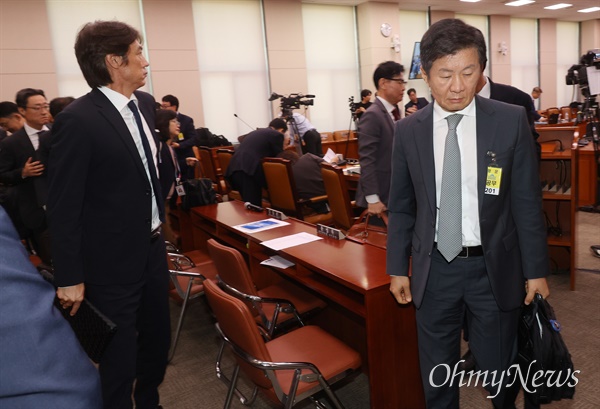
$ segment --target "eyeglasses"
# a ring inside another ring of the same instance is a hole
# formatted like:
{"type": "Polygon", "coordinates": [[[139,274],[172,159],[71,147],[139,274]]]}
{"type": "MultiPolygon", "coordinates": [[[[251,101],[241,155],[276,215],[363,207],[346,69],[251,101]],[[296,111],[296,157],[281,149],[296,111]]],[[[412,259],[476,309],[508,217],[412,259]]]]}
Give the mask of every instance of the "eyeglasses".
{"type": "Polygon", "coordinates": [[[31,109],[37,112],[37,111],[44,110],[48,110],[50,109],[50,105],[48,104],[44,105],[28,106],[26,106],[26,108],[31,109]]]}
{"type": "Polygon", "coordinates": [[[384,78],[387,80],[396,82],[402,85],[406,85],[407,83],[408,82],[402,79],[392,78],[384,78]]]}
{"type": "Polygon", "coordinates": [[[174,119],[170,120],[170,122],[176,124],[176,125],[180,125],[180,123],[177,119],[174,119]]]}

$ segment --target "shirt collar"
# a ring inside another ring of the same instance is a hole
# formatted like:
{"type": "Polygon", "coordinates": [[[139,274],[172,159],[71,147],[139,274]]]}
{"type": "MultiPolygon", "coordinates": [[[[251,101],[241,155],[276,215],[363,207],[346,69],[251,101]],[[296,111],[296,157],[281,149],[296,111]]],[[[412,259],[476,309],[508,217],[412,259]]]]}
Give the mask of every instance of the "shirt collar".
{"type": "Polygon", "coordinates": [[[38,130],[30,126],[25,122],[24,124],[24,128],[28,136],[36,135],[40,132],[44,131],[48,131],[50,129],[45,125],[43,125],[42,129],[38,130]]]}
{"type": "Polygon", "coordinates": [[[105,86],[101,86],[97,88],[109,99],[109,100],[114,106],[120,112],[126,107],[130,100],[131,100],[136,101],[136,105],[138,105],[136,95],[132,94],[130,99],[129,99],[122,94],[109,88],[105,86]]]}
{"type": "Polygon", "coordinates": [[[475,96],[470,104],[463,109],[459,111],[455,112],[450,112],[446,111],[442,108],[440,106],[437,102],[434,102],[433,110],[434,114],[434,122],[437,121],[442,120],[449,116],[453,114],[462,114],[460,115],[475,117],[476,113],[475,106],[475,96]]]}
{"type": "Polygon", "coordinates": [[[389,102],[383,98],[379,96],[376,97],[382,102],[388,113],[390,113],[397,107],[389,102]]]}

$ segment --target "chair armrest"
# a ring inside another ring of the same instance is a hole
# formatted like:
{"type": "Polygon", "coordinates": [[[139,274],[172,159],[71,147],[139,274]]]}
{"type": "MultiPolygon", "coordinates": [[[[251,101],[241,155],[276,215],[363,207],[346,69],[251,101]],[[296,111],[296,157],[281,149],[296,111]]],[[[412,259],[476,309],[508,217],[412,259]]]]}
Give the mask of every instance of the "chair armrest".
{"type": "Polygon", "coordinates": [[[202,280],[206,280],[206,277],[200,273],[188,271],[174,270],[169,270],[169,274],[180,276],[194,278],[199,278],[202,280]]]}
{"type": "Polygon", "coordinates": [[[328,196],[326,195],[320,195],[322,196],[318,196],[312,197],[309,199],[307,200],[311,203],[316,203],[326,201],[328,200],[328,196]]]}
{"type": "Polygon", "coordinates": [[[177,268],[190,267],[196,267],[195,263],[187,256],[183,254],[169,252],[168,255],[170,259],[175,265],[177,268]]]}

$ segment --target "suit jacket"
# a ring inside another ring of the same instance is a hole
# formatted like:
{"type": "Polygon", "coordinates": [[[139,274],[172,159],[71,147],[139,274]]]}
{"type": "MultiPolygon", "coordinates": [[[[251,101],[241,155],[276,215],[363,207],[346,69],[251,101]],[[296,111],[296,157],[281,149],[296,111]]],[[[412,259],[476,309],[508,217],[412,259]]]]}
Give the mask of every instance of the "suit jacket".
{"type": "MultiPolygon", "coordinates": [[[[168,194],[170,191],[171,187],[175,181],[177,172],[175,164],[169,148],[166,143],[161,141],[159,147],[159,160],[157,165],[158,169],[160,182],[161,186],[161,190],[163,195],[163,201],[166,201],[168,194]]],[[[174,193],[175,197],[176,195],[175,191],[174,193]]]]}
{"type": "Polygon", "coordinates": [[[274,129],[268,128],[262,128],[248,134],[240,145],[236,149],[232,157],[224,177],[229,178],[235,171],[240,171],[257,178],[263,186],[266,186],[261,160],[266,157],[276,157],[283,149],[284,135],[274,129]]]}
{"type": "Polygon", "coordinates": [[[0,183],[14,186],[12,193],[14,196],[14,204],[17,211],[15,215],[19,218],[18,222],[29,229],[36,229],[43,228],[46,222],[44,209],[39,205],[35,180],[39,177],[30,177],[23,179],[21,175],[24,166],[29,157],[34,161],[38,160],[36,152],[24,127],[10,136],[3,140],[0,144],[0,183]]]}
{"type": "Polygon", "coordinates": [[[195,157],[192,147],[197,145],[197,136],[193,120],[192,118],[178,112],[177,115],[177,119],[180,124],[180,130],[184,137],[183,141],[178,141],[180,146],[175,149],[182,174],[182,179],[185,180],[194,177],[194,169],[186,165],[185,159],[188,157],[195,157]]]}
{"type": "MultiPolygon", "coordinates": [[[[510,310],[521,306],[524,296],[524,279],[546,277],[549,269],[545,227],[537,162],[534,155],[534,146],[527,123],[525,111],[521,108],[476,96],[477,134],[477,169],[478,199],[481,237],[488,277],[498,306],[503,310],[510,310]],[[484,194],[488,166],[491,162],[488,151],[496,153],[496,162],[502,169],[500,192],[497,196],[484,194]]],[[[412,253],[412,268],[411,289],[416,307],[421,305],[430,269],[436,226],[436,196],[433,139],[433,103],[397,123],[395,132],[391,194],[388,206],[389,211],[387,265],[387,274],[408,276],[410,259],[412,253]]]]}
{"type": "Polygon", "coordinates": [[[539,134],[535,128],[535,124],[534,113],[538,113],[534,110],[532,110],[531,97],[526,93],[515,87],[503,84],[499,84],[495,83],[488,78],[490,85],[490,99],[492,99],[507,103],[524,107],[527,113],[527,119],[530,127],[531,133],[534,139],[536,153],[539,159],[541,156],[541,146],[537,141],[539,134]]]}
{"type": "Polygon", "coordinates": [[[392,147],[394,135],[394,122],[380,100],[377,97],[373,103],[362,116],[358,124],[358,149],[361,172],[356,194],[356,204],[361,207],[368,207],[365,197],[374,194],[378,194],[381,202],[387,205],[390,185],[392,147]]]}
{"type": "Polygon", "coordinates": [[[82,348],[69,325],[53,305],[55,290],[33,267],[6,213],[0,206],[0,312],[0,349],[2,353],[0,369],[0,408],[46,408],[50,409],[79,408],[101,409],[102,405],[99,375],[82,348]]]}
{"type": "Polygon", "coordinates": [[[429,103],[426,98],[420,97],[417,98],[417,103],[412,103],[414,102],[410,101],[404,106],[405,108],[405,113],[407,109],[413,106],[417,106],[417,110],[419,110],[429,104],[429,103]]]}
{"type": "MultiPolygon", "coordinates": [[[[57,118],[52,130],[52,144],[48,161],[49,194],[47,207],[52,239],[52,250],[57,286],[69,286],[84,282],[94,284],[125,284],[137,282],[141,278],[151,245],[149,238],[151,226],[152,204],[151,184],[133,139],[121,115],[101,91],[94,89],[65,108],[57,118]]],[[[148,124],[156,144],[158,140],[154,130],[154,98],[147,93],[136,91],[141,113],[148,124]]],[[[156,193],[161,220],[165,219],[161,192],[159,187],[156,193]]]]}

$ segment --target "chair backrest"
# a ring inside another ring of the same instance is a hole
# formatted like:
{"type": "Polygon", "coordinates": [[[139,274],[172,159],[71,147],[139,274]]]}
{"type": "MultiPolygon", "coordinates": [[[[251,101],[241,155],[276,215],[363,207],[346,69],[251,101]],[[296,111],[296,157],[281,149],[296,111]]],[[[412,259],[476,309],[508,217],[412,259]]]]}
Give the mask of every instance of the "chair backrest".
{"type": "Polygon", "coordinates": [[[204,177],[210,179],[213,183],[220,184],[219,180],[213,159],[212,152],[210,148],[203,146],[198,147],[200,159],[204,173],[204,177]]]}
{"type": "Polygon", "coordinates": [[[227,149],[218,149],[216,152],[217,159],[219,163],[221,170],[221,172],[224,176],[226,172],[234,152],[233,150],[227,149]]]}
{"type": "MultiPolygon", "coordinates": [[[[234,346],[240,349],[247,354],[257,359],[268,362],[272,361],[271,357],[260,334],[259,330],[252,314],[245,303],[233,296],[228,294],[218,287],[219,286],[208,279],[205,284],[205,293],[209,303],[215,315],[220,328],[223,333],[234,346]]],[[[243,359],[236,354],[236,359],[241,368],[257,386],[267,389],[272,388],[272,384],[263,371],[250,365],[243,359]]]]}
{"type": "Polygon", "coordinates": [[[207,244],[209,254],[214,263],[221,280],[228,285],[246,294],[257,296],[257,292],[246,263],[240,252],[233,248],[221,244],[213,239],[208,239],[207,244]]]}
{"type": "Polygon", "coordinates": [[[332,132],[320,132],[322,142],[334,141],[333,134],[332,132]]]}
{"type": "Polygon", "coordinates": [[[326,191],[331,212],[335,226],[348,231],[354,222],[353,217],[353,211],[351,201],[349,196],[347,184],[342,169],[334,166],[325,162],[321,162],[321,171],[326,191]]]}
{"type": "Polygon", "coordinates": [[[292,166],[290,161],[282,158],[264,158],[262,164],[268,188],[270,202],[272,207],[294,217],[303,220],[303,215],[301,207],[298,201],[298,196],[292,171],[292,166]]]}
{"type": "Polygon", "coordinates": [[[333,136],[334,140],[337,141],[344,140],[344,141],[348,139],[348,137],[351,139],[356,139],[356,132],[351,130],[337,130],[339,131],[334,131],[333,136]]]}

